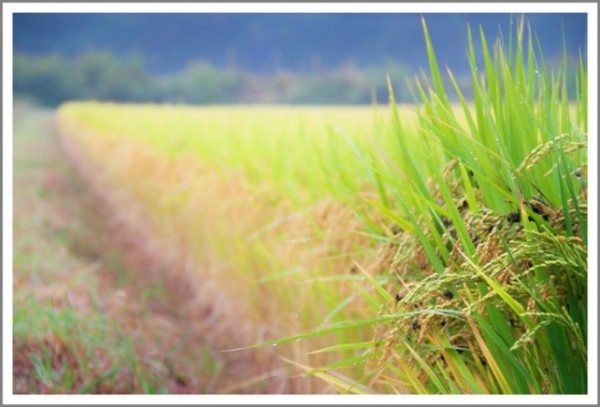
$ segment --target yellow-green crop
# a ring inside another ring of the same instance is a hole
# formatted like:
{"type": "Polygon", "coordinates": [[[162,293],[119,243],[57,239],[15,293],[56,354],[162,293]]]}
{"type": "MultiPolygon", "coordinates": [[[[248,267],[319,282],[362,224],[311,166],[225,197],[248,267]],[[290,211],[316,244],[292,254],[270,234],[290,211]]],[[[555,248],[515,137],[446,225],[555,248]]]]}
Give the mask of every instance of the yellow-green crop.
{"type": "Polygon", "coordinates": [[[59,111],[59,120],[67,141],[74,144],[109,185],[109,191],[124,191],[144,214],[146,221],[178,258],[190,258],[200,285],[207,280],[215,283],[212,295],[236,298],[238,308],[227,312],[242,325],[248,321],[249,348],[278,345],[291,364],[340,392],[441,393],[585,393],[587,389],[587,78],[582,60],[577,69],[575,95],[568,97],[566,59],[556,73],[547,68],[521,22],[507,45],[499,41],[491,48],[480,32],[484,65],[479,67],[469,31],[473,102],[469,102],[449,73],[449,82],[458,102],[453,105],[424,24],[431,73],[416,83],[422,107],[397,107],[390,85],[391,106],[385,110],[368,108],[124,106],[92,103],[66,104],[59,111]]]}

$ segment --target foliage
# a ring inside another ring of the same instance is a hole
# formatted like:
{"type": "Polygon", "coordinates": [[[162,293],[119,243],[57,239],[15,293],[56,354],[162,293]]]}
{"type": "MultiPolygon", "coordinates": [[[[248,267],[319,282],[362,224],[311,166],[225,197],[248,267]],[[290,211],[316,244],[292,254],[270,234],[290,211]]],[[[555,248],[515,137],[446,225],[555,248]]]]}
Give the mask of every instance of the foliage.
{"type": "MultiPolygon", "coordinates": [[[[15,95],[20,98],[29,97],[44,105],[54,106],[69,100],[91,100],[125,102],[163,102],[197,104],[262,103],[312,104],[367,104],[371,102],[373,91],[381,97],[386,94],[385,73],[407,72],[405,67],[395,64],[389,64],[384,68],[359,69],[350,65],[327,71],[317,71],[306,73],[280,71],[268,76],[233,68],[220,68],[206,61],[200,60],[191,63],[180,73],[153,75],[148,72],[142,59],[138,54],[123,58],[108,52],[91,51],[71,59],[57,54],[36,57],[23,54],[15,54],[13,63],[15,95]]],[[[405,101],[410,99],[409,91],[404,91],[398,96],[405,101]]]]}

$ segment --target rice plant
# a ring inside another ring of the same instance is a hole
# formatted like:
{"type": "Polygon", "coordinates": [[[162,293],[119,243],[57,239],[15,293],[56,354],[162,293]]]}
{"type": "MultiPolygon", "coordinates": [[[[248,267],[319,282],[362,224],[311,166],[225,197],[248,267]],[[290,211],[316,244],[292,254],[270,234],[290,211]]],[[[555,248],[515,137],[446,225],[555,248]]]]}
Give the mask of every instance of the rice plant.
{"type": "MultiPolygon", "coordinates": [[[[360,153],[371,158],[365,168],[374,177],[374,189],[380,192],[378,200],[369,201],[384,217],[380,241],[387,241],[374,270],[389,281],[380,297],[379,317],[363,322],[376,325],[372,345],[363,355],[371,354],[361,381],[382,392],[421,393],[556,393],[580,394],[587,392],[587,298],[586,87],[585,69],[582,60],[577,75],[577,94],[573,103],[568,97],[566,56],[558,72],[550,72],[534,51],[533,34],[526,34],[522,20],[507,47],[500,39],[490,51],[485,35],[480,31],[484,68],[477,67],[472,35],[469,30],[469,55],[474,93],[474,103],[469,105],[449,70],[448,75],[461,107],[452,107],[425,23],[423,25],[431,71],[416,83],[423,105],[419,112],[418,138],[408,135],[396,110],[391,86],[392,124],[391,136],[398,137],[397,152],[385,155],[375,145],[360,153]]],[[[374,282],[373,289],[379,293],[383,288],[374,282]]]]}
{"type": "MultiPolygon", "coordinates": [[[[169,242],[175,257],[184,255],[197,265],[198,280],[213,281],[227,299],[219,302],[230,320],[242,325],[249,321],[246,339],[237,351],[282,345],[276,351],[313,384],[321,382],[341,393],[587,393],[587,76],[585,64],[581,57],[575,76],[575,95],[569,95],[566,51],[559,69],[549,69],[534,35],[521,20],[507,39],[489,43],[482,30],[468,32],[473,101],[464,95],[450,69],[442,73],[426,26],[423,22],[430,71],[414,81],[422,105],[409,108],[396,105],[391,79],[389,115],[379,109],[265,108],[201,108],[68,104],[59,109],[59,120],[66,138],[75,143],[115,191],[123,191],[140,205],[155,234],[169,242]],[[481,42],[480,55],[474,46],[476,34],[481,42]]],[[[322,391],[308,383],[302,391],[322,391]]]]}

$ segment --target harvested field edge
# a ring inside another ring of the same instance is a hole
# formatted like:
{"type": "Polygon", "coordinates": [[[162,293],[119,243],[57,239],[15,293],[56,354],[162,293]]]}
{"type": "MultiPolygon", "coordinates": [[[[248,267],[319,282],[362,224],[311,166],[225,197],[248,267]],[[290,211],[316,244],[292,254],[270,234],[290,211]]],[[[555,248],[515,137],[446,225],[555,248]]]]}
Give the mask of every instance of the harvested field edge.
{"type": "MultiPolygon", "coordinates": [[[[103,177],[100,171],[78,146],[71,136],[75,130],[57,121],[56,126],[63,150],[91,191],[98,202],[99,214],[107,223],[111,232],[117,239],[117,244],[122,245],[127,259],[135,265],[137,273],[166,273],[170,288],[182,292],[182,306],[186,307],[196,323],[200,322],[205,328],[207,342],[216,349],[225,350],[249,345],[249,338],[255,338],[254,327],[246,321],[233,320],[223,309],[240,309],[240,305],[236,298],[224,296],[220,297],[221,306],[217,307],[214,303],[216,287],[212,281],[198,278],[198,270],[202,269],[201,265],[195,264],[186,250],[162,238],[149,227],[143,209],[123,188],[115,189],[103,177]],[[226,307],[221,305],[224,300],[229,301],[226,307]]],[[[235,376],[228,387],[222,392],[232,391],[236,393],[299,393],[298,378],[291,377],[286,371],[274,348],[222,354],[223,358],[235,376]]]]}

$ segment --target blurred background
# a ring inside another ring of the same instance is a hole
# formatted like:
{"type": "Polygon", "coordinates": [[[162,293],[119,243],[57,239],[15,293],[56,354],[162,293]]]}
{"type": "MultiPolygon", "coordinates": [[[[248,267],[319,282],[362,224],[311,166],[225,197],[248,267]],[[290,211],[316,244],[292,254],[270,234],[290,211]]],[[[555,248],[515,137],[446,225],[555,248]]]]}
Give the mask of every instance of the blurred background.
{"type": "MultiPolygon", "coordinates": [[[[223,14],[209,14],[20,13],[14,15],[14,96],[48,106],[55,106],[66,100],[91,99],[106,101],[205,104],[260,103],[311,104],[362,104],[387,102],[386,74],[392,78],[399,101],[410,102],[415,100],[408,84],[423,70],[427,71],[427,60],[421,24],[421,14],[223,14]]],[[[448,65],[468,93],[467,24],[471,26],[479,44],[478,26],[482,27],[490,43],[509,30],[521,15],[497,13],[475,14],[424,14],[440,63],[448,65]]],[[[527,23],[536,34],[549,66],[559,61],[563,42],[571,53],[569,60],[575,63],[578,49],[586,56],[587,15],[583,14],[537,13],[524,15],[527,23]]]]}

